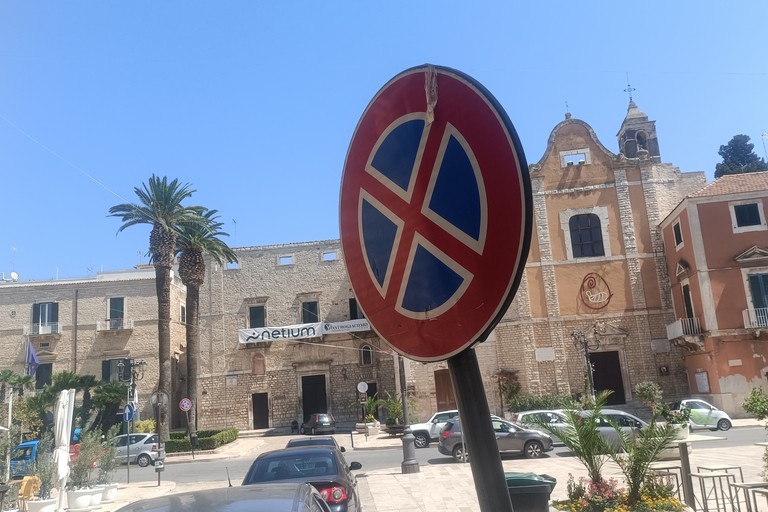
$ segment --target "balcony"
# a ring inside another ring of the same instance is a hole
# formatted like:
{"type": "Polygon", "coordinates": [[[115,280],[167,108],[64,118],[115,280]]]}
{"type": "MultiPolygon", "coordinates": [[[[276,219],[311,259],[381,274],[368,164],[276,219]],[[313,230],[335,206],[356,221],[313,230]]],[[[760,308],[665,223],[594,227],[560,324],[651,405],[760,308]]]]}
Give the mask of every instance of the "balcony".
{"type": "Polygon", "coordinates": [[[672,323],[667,325],[667,336],[669,340],[673,345],[681,347],[691,352],[703,350],[704,346],[704,341],[703,331],[700,324],[699,319],[695,318],[681,318],[672,323]]]}
{"type": "Polygon", "coordinates": [[[102,332],[116,332],[120,331],[133,330],[133,319],[121,318],[114,318],[110,319],[102,320],[97,321],[97,331],[102,332]]]}
{"type": "Polygon", "coordinates": [[[36,323],[29,325],[25,325],[23,328],[23,334],[26,336],[37,336],[60,335],[62,331],[61,326],[57,321],[52,323],[36,323]]]}
{"type": "Polygon", "coordinates": [[[756,308],[750,309],[743,310],[743,320],[745,329],[755,329],[768,328],[768,308],[756,308]]]}

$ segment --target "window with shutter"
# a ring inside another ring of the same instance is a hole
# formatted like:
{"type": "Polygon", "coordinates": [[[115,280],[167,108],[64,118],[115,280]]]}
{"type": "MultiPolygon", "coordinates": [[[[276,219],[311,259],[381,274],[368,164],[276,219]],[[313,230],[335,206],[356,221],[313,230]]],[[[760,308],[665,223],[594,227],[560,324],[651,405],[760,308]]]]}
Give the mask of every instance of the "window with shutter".
{"type": "Polygon", "coordinates": [[[307,302],[302,302],[302,323],[314,323],[319,321],[318,306],[318,301],[309,301],[307,302]]]}

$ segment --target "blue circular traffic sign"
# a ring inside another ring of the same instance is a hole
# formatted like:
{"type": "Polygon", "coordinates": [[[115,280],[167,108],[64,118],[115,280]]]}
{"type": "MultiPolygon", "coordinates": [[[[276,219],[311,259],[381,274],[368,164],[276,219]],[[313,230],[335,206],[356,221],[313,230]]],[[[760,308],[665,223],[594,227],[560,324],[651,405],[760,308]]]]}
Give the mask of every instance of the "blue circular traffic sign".
{"type": "Polygon", "coordinates": [[[426,65],[404,71],[387,83],[376,95],[362,115],[352,139],[345,164],[340,197],[340,231],[349,277],[358,302],[375,331],[400,353],[415,360],[430,361],[447,359],[485,337],[500,319],[516,292],[528,253],[532,216],[531,186],[526,161],[514,127],[501,106],[481,84],[463,73],[448,68],[426,65]]]}
{"type": "Polygon", "coordinates": [[[134,403],[129,403],[124,407],[123,416],[123,421],[128,422],[133,420],[135,413],[135,408],[133,404],[134,403]]]}

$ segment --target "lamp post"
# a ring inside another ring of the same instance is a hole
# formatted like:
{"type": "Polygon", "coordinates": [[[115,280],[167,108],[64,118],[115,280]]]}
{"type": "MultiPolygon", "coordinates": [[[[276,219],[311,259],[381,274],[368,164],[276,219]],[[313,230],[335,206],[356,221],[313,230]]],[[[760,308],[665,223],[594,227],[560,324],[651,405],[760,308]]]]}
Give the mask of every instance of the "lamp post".
{"type": "Polygon", "coordinates": [[[133,418],[127,419],[127,412],[132,406],[134,414],[137,409],[137,402],[130,406],[132,397],[136,399],[136,382],[143,379],[144,375],[144,367],[147,363],[143,360],[127,360],[128,364],[126,364],[121,359],[117,364],[119,380],[124,382],[129,379],[130,383],[127,387],[127,393],[126,404],[124,410],[124,420],[126,423],[126,453],[127,483],[130,483],[130,446],[131,422],[133,418]],[[128,375],[125,374],[127,369],[128,375]]]}
{"type": "Polygon", "coordinates": [[[588,380],[588,392],[593,401],[595,397],[595,394],[593,368],[591,363],[590,352],[598,349],[600,344],[598,327],[595,325],[591,338],[583,330],[576,330],[571,333],[572,339],[576,348],[584,353],[588,380]]]}

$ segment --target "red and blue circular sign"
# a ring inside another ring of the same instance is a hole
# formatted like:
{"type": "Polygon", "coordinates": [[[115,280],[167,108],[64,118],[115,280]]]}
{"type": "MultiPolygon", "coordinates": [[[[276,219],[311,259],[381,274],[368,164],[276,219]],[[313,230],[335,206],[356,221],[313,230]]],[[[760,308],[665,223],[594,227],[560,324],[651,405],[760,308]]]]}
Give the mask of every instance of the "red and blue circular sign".
{"type": "Polygon", "coordinates": [[[351,284],[362,310],[377,333],[400,353],[412,359],[427,361],[445,360],[485,338],[505,312],[518,287],[529,249],[532,213],[530,180],[523,151],[513,126],[502,107],[482,85],[465,74],[449,68],[426,65],[404,71],[388,82],[368,105],[357,126],[348,151],[342,179],[340,199],[340,228],[342,245],[351,284]]]}
{"type": "Polygon", "coordinates": [[[181,410],[186,412],[187,411],[191,410],[192,406],[192,401],[188,398],[184,398],[179,402],[179,406],[181,410]]]}

